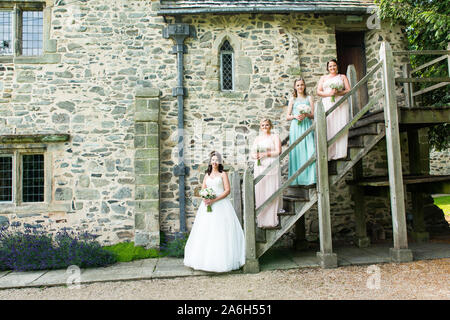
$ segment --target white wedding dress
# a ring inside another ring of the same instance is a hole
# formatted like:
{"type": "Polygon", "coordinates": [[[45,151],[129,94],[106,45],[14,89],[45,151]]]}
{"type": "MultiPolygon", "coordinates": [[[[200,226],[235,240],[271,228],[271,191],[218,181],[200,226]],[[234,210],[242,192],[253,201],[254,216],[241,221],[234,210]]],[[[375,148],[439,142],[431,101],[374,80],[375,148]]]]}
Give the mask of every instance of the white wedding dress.
{"type": "MultiPolygon", "coordinates": [[[[207,212],[207,208],[202,199],[191,231],[185,247],[184,260],[185,265],[194,269],[213,272],[225,272],[238,269],[245,264],[245,244],[243,231],[230,200],[227,197],[212,204],[212,212],[207,212]]],[[[214,189],[216,196],[224,192],[223,182],[221,176],[207,177],[206,182],[207,187],[214,189]]]]}

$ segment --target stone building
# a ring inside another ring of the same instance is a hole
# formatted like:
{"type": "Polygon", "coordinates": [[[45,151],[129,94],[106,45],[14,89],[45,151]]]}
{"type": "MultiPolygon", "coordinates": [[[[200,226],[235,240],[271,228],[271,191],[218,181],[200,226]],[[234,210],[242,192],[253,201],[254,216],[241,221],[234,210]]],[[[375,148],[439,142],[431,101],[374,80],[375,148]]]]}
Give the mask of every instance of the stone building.
{"type": "MultiPolygon", "coordinates": [[[[303,76],[310,94],[315,94],[318,79],[326,72],[326,61],[337,56],[341,73],[345,73],[348,65],[354,64],[359,79],[376,64],[380,43],[387,40],[395,50],[406,50],[406,39],[401,27],[378,22],[370,0],[287,1],[243,1],[57,0],[2,0],[0,4],[0,136],[0,223],[5,223],[46,227],[50,232],[66,227],[99,235],[99,240],[106,245],[129,240],[150,247],[159,247],[161,230],[169,234],[190,229],[200,200],[197,196],[208,155],[211,150],[221,151],[230,172],[242,172],[249,164],[248,149],[257,132],[260,118],[269,117],[283,139],[287,136],[289,124],[285,119],[286,107],[295,79],[303,76]]],[[[351,186],[344,180],[331,192],[333,237],[337,240],[353,238],[355,225],[353,217],[355,204],[351,196],[351,186]]],[[[392,229],[388,197],[371,196],[367,204],[367,220],[384,228],[388,238],[392,229]]],[[[387,175],[385,144],[379,144],[364,160],[364,175],[387,175]]],[[[359,92],[362,105],[381,87],[381,74],[359,92]]],[[[317,213],[313,207],[306,217],[306,231],[311,240],[317,236],[317,213]]],[[[396,75],[402,75],[401,66],[408,58],[396,55],[396,75]]],[[[404,104],[403,87],[397,87],[398,103],[404,104]]],[[[406,132],[402,149],[405,156],[409,155],[406,132]]],[[[409,172],[409,163],[404,160],[404,172],[409,172]]]]}

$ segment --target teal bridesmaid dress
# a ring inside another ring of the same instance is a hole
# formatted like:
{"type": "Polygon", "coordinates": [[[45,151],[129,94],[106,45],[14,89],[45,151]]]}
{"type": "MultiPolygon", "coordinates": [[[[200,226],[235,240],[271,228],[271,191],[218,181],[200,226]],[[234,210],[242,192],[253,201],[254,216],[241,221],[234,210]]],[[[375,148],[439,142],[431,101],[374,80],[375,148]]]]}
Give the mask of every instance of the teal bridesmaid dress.
{"type": "MultiPolygon", "coordinates": [[[[313,131],[305,137],[289,154],[289,177],[291,177],[299,168],[303,166],[314,153],[315,149],[314,132],[313,131]]],[[[312,124],[311,118],[306,118],[300,122],[296,119],[292,119],[290,127],[289,136],[290,144],[294,143],[312,124]]],[[[316,164],[314,162],[305,169],[290,185],[310,185],[316,183],[316,164]]],[[[305,104],[310,105],[308,97],[304,98],[299,97],[294,100],[294,103],[292,113],[295,116],[299,114],[298,107],[299,104],[305,104]]]]}

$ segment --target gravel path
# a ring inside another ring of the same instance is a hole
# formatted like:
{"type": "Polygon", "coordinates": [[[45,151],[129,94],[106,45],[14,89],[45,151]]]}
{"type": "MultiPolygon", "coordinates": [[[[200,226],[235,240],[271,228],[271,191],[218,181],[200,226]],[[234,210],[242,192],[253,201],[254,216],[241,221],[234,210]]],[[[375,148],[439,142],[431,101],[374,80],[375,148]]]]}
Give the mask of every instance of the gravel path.
{"type": "Polygon", "coordinates": [[[450,300],[450,259],[425,260],[401,264],[390,263],[371,266],[351,266],[332,269],[310,268],[260,272],[259,274],[236,274],[179,278],[118,282],[107,282],[81,285],[79,289],[71,289],[64,287],[56,287],[0,290],[0,300],[31,299],[69,299],[92,300],[115,299],[132,300],[143,299],[173,299],[177,300],[204,299],[222,300],[227,299],[259,299],[278,300],[301,299],[429,299],[450,300]],[[379,283],[376,282],[377,274],[372,272],[379,270],[379,283]]]}

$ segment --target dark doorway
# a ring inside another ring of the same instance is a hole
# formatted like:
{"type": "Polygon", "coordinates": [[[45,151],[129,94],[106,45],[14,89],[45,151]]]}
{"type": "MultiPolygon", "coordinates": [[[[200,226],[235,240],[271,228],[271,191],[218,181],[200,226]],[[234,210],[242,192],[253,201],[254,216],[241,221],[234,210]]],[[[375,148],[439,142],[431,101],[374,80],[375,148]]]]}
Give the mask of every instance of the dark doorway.
{"type": "MultiPolygon", "coordinates": [[[[355,67],[358,81],[362,79],[366,73],[366,60],[365,53],[364,32],[336,32],[336,36],[337,56],[339,73],[343,74],[347,74],[347,67],[352,63],[355,67]]],[[[367,86],[365,85],[358,90],[359,102],[358,110],[359,110],[368,103],[368,93],[367,86]]]]}

